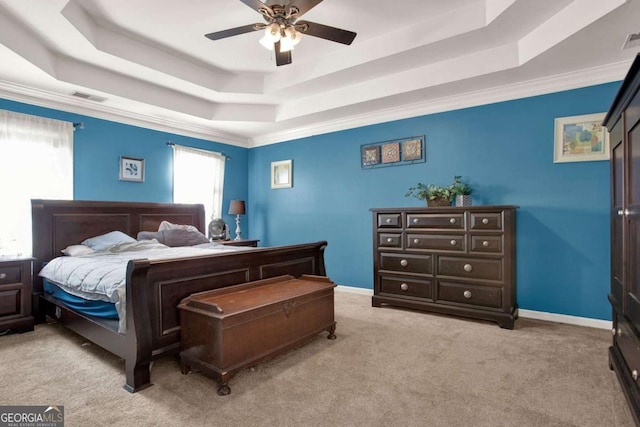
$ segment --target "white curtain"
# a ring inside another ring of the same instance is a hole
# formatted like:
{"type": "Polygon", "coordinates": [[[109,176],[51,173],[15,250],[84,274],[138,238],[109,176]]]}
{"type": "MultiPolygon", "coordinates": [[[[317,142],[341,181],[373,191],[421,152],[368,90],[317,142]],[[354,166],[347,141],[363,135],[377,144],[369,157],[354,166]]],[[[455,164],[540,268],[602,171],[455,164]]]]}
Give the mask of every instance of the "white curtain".
{"type": "Polygon", "coordinates": [[[73,199],[73,123],[66,122],[1,110],[0,111],[0,153],[2,153],[2,167],[0,167],[0,199],[3,205],[0,211],[0,256],[30,256],[32,251],[31,230],[31,199],[73,199]]]}
{"type": "Polygon", "coordinates": [[[174,188],[173,199],[174,203],[202,203],[205,208],[205,216],[207,223],[211,218],[222,218],[222,204],[225,164],[225,156],[219,153],[196,149],[173,144],[174,154],[174,176],[173,180],[174,188]]]}

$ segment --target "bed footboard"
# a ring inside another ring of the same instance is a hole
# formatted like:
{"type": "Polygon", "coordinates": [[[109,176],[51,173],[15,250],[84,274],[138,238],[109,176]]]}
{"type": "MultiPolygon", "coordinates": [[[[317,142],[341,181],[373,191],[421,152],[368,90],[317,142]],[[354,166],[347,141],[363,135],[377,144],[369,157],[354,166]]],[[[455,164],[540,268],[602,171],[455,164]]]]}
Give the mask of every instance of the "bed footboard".
{"type": "Polygon", "coordinates": [[[195,293],[288,274],[297,277],[306,274],[325,276],[324,252],[327,242],[321,241],[316,243],[266,248],[189,258],[151,261],[141,260],[130,261],[127,270],[127,299],[126,314],[127,318],[126,335],[127,349],[125,353],[126,391],[135,392],[150,385],[150,361],[162,355],[179,353],[180,347],[180,326],[178,304],[185,297],[195,293]]]}

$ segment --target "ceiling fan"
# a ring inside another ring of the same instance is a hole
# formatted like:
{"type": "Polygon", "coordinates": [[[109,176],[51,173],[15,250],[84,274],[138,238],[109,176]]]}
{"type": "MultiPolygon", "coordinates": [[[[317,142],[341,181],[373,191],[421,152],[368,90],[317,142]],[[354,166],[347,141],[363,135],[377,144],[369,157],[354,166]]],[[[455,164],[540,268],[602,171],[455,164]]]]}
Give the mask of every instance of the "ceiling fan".
{"type": "MultiPolygon", "coordinates": [[[[217,40],[254,31],[264,30],[265,34],[260,41],[266,48],[275,50],[275,57],[277,66],[285,65],[292,63],[291,50],[300,40],[302,34],[308,35],[348,45],[352,43],[357,34],[353,32],[308,21],[297,21],[301,16],[324,0],[290,0],[286,5],[276,4],[268,5],[259,0],[239,0],[244,4],[259,12],[267,23],[257,23],[211,33],[205,35],[208,39],[217,40]]],[[[272,0],[271,3],[280,0],[272,0]]]]}

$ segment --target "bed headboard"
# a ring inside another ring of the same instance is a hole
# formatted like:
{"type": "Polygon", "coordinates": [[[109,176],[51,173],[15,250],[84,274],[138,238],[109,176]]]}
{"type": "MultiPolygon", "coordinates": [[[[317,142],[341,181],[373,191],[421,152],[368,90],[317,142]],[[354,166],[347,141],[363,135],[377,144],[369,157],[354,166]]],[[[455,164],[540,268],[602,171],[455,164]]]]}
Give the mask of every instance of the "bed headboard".
{"type": "Polygon", "coordinates": [[[41,269],[42,263],[61,255],[61,250],[70,245],[80,243],[87,238],[118,230],[136,238],[139,231],[157,231],[159,224],[165,220],[175,224],[187,224],[196,226],[201,232],[205,233],[204,207],[200,204],[180,204],[158,203],[91,201],[50,200],[32,199],[32,246],[34,261],[34,292],[42,292],[42,284],[37,275],[41,269]]]}

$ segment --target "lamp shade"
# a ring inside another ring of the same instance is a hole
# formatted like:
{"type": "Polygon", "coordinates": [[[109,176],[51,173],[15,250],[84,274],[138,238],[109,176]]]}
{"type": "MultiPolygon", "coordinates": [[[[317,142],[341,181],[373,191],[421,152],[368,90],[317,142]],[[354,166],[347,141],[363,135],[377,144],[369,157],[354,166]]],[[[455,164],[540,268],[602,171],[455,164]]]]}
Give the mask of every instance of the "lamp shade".
{"type": "Polygon", "coordinates": [[[229,214],[236,215],[244,215],[245,213],[245,202],[242,200],[231,200],[229,210],[229,214]]]}

